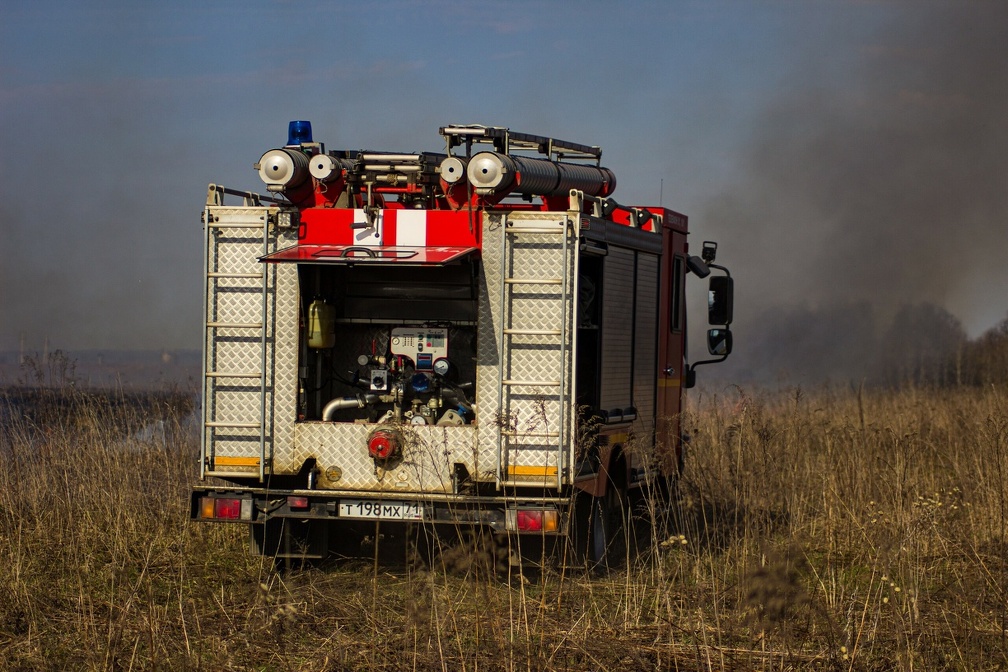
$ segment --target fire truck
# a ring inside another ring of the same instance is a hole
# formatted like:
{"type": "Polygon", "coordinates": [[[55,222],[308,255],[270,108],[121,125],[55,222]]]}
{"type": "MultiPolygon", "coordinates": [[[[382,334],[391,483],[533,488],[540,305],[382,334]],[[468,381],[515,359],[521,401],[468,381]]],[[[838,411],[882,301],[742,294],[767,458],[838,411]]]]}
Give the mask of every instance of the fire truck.
{"type": "Polygon", "coordinates": [[[266,151],[255,165],[268,193],[256,194],[210,184],[205,209],[205,324],[200,482],[191,493],[192,519],[248,524],[252,551],[280,558],[322,558],[345,543],[418,528],[486,532],[516,548],[533,540],[560,541],[578,561],[596,566],[612,564],[632,522],[631,503],[645,493],[669,493],[682,466],[684,440],[679,422],[684,388],[693,386],[697,365],[724,360],[731,351],[732,279],[727,269],[714,263],[717,244],[705,241],[700,257],[688,254],[686,216],[666,208],[622,205],[612,198],[617,177],[601,163],[601,148],[495,127],[456,124],[440,128],[445,152],[334,151],[313,140],[310,122],[293,121],[286,146],[266,151]],[[713,358],[686,364],[686,282],[688,274],[708,277],[708,349],[713,358]]]}

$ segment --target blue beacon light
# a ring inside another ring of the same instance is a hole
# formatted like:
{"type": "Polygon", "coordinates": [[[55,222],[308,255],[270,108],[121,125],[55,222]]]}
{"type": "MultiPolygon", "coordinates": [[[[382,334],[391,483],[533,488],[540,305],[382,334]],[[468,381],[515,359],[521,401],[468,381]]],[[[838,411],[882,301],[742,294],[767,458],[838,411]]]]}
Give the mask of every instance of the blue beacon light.
{"type": "Polygon", "coordinates": [[[312,133],[311,122],[304,120],[289,121],[288,138],[287,146],[296,146],[313,142],[312,133]]]}

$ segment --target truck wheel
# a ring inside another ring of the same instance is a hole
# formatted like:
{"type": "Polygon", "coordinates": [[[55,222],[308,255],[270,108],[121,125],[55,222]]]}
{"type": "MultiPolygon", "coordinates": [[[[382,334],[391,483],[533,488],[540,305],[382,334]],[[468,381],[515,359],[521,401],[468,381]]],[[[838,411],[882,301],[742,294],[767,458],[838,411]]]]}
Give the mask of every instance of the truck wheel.
{"type": "Polygon", "coordinates": [[[615,487],[608,487],[606,494],[593,500],[592,515],[589,539],[589,564],[593,570],[601,572],[620,567],[626,559],[627,548],[626,529],[627,508],[625,499],[621,491],[615,487]]]}

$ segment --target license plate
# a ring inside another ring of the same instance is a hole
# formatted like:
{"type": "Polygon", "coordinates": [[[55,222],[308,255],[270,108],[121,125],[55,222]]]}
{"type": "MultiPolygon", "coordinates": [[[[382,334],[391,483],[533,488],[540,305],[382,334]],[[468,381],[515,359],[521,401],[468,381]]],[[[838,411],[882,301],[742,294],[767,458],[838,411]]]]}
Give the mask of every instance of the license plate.
{"type": "Polygon", "coordinates": [[[346,518],[396,520],[423,520],[423,508],[421,504],[413,502],[395,501],[357,500],[340,500],[339,507],[339,516],[346,518]]]}

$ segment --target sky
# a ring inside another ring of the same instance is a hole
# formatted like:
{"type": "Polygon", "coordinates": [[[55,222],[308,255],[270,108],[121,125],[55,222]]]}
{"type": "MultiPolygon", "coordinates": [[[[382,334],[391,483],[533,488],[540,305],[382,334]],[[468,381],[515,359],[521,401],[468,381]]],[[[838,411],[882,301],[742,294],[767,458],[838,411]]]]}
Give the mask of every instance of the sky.
{"type": "Polygon", "coordinates": [[[735,283],[735,361],[767,335],[802,340],[788,320],[822,316],[869,316],[870,328],[883,332],[902,305],[928,302],[948,311],[974,337],[1008,316],[1008,63],[1008,3],[982,0],[835,0],[506,2],[390,0],[362,3],[293,1],[194,2],[59,2],[7,0],[0,31],[0,350],[35,349],[198,349],[201,345],[202,232],[200,218],[208,183],[264,191],[252,166],[264,151],[284,144],[289,119],[308,119],[329,150],[442,151],[440,125],[476,122],[603,147],[602,163],[616,173],[619,203],[668,206],[689,216],[695,251],[703,239],[719,241],[719,262],[731,268],[735,283]]]}

